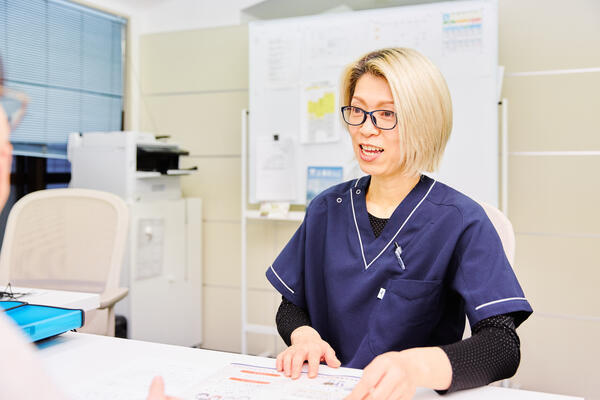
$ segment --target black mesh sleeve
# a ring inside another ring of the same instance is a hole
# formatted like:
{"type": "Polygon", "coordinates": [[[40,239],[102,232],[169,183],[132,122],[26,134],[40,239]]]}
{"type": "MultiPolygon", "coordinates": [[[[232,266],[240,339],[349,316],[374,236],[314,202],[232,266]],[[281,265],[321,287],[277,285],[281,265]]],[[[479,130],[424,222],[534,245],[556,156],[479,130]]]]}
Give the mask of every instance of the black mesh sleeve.
{"type": "Polygon", "coordinates": [[[291,346],[291,335],[294,330],[300,326],[311,325],[311,322],[308,313],[302,308],[289,301],[284,297],[282,295],[282,301],[278,309],[276,316],[276,321],[277,329],[281,337],[288,346],[291,346]]]}
{"type": "Polygon", "coordinates": [[[441,346],[449,358],[453,373],[451,386],[446,391],[438,391],[438,393],[443,394],[465,389],[483,386],[495,381],[511,377],[515,374],[520,362],[520,341],[516,332],[515,321],[514,317],[508,313],[487,318],[477,323],[473,328],[471,337],[452,344],[441,346]]]}

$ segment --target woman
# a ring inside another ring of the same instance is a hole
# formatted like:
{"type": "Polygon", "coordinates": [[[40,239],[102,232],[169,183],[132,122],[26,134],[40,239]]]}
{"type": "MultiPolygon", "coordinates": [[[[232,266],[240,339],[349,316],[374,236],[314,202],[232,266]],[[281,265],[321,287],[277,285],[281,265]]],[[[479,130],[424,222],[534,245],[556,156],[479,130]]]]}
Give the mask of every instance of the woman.
{"type": "Polygon", "coordinates": [[[452,127],[452,110],[449,92],[441,73],[429,60],[414,50],[394,48],[369,53],[346,68],[342,84],[343,118],[347,126],[358,163],[367,176],[329,188],[310,202],[304,222],[268,270],[266,276],[283,297],[277,316],[278,331],[290,346],[277,357],[277,369],[294,378],[298,377],[303,363],[308,360],[310,377],[315,377],[321,360],[334,367],[341,365],[366,369],[349,399],[370,399],[411,398],[417,385],[445,392],[483,385],[513,375],[519,363],[519,340],[515,330],[532,312],[506,257],[497,233],[481,207],[468,197],[420,172],[436,170],[452,127]],[[461,341],[466,315],[474,332],[472,338],[461,341]]]}
{"type": "MultiPolygon", "coordinates": [[[[0,352],[7,361],[0,373],[0,398],[38,399],[55,400],[66,399],[66,397],[49,378],[40,366],[40,361],[35,354],[35,348],[27,342],[19,330],[4,314],[0,311],[0,352]]],[[[10,178],[12,159],[12,147],[9,141],[10,130],[16,127],[23,116],[27,105],[27,98],[24,94],[10,90],[4,87],[2,63],[0,58],[0,211],[2,210],[8,198],[10,190],[10,178]]],[[[175,398],[164,395],[164,383],[161,377],[155,377],[151,384],[147,400],[167,400],[175,398]]]]}

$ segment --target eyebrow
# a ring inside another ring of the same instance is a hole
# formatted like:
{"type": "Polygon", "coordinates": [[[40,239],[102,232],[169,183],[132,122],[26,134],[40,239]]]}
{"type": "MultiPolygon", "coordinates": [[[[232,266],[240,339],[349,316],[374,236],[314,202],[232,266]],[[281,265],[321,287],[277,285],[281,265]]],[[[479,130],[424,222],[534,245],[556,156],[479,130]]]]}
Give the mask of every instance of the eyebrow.
{"type": "MultiPolygon", "coordinates": [[[[392,105],[393,107],[394,103],[393,100],[389,100],[391,101],[383,101],[376,104],[376,107],[379,107],[385,105],[392,105]]],[[[351,104],[352,102],[352,101],[356,100],[363,104],[367,104],[366,103],[361,97],[357,96],[353,96],[351,100],[351,104]]]]}

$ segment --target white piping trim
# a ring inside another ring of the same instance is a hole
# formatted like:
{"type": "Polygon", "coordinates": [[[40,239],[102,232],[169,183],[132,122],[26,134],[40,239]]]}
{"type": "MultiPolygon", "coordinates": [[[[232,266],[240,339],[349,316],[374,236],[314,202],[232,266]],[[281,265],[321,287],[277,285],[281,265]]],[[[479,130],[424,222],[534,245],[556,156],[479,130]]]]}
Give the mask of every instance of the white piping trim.
{"type": "Polygon", "coordinates": [[[361,178],[358,178],[355,183],[354,187],[357,187],[358,183],[359,182],[361,178]]]}
{"type": "Polygon", "coordinates": [[[590,68],[567,69],[557,70],[534,71],[524,72],[519,72],[507,73],[506,76],[509,77],[535,76],[551,75],[555,75],[572,74],[581,73],[600,72],[600,67],[594,67],[590,68]]]}
{"type": "Polygon", "coordinates": [[[367,264],[366,259],[364,254],[364,250],[358,226],[357,224],[353,201],[352,190],[350,191],[352,208],[353,215],[356,229],[359,240],[362,255],[365,266],[365,269],[368,269],[384,252],[391,244],[415,212],[418,208],[423,202],[429,194],[437,181],[434,180],[427,192],[407,217],[398,230],[384,248],[380,252],[371,262],[367,264]]]}
{"type": "Polygon", "coordinates": [[[512,156],[600,156],[600,151],[536,151],[524,151],[522,152],[509,152],[508,154],[512,156]]]}
{"type": "Polygon", "coordinates": [[[367,268],[375,262],[391,244],[403,228],[414,213],[423,202],[431,191],[436,182],[435,179],[424,196],[414,208],[408,216],[395,234],[388,243],[381,251],[367,266],[367,268]]]}
{"type": "Polygon", "coordinates": [[[272,270],[274,274],[285,287],[286,288],[293,294],[295,294],[295,292],[282,280],[273,268],[271,264],[270,266],[271,271],[272,270]]]}
{"type": "Polygon", "coordinates": [[[352,192],[353,188],[350,189],[351,204],[354,221],[359,241],[362,256],[365,267],[366,270],[368,267],[365,256],[362,242],[356,218],[354,205],[352,192]]]}
{"type": "Polygon", "coordinates": [[[523,297],[511,297],[513,298],[509,298],[501,299],[482,304],[476,307],[475,310],[476,311],[480,309],[488,306],[491,305],[508,301],[513,301],[517,300],[522,301],[527,301],[527,299],[523,297]]]}

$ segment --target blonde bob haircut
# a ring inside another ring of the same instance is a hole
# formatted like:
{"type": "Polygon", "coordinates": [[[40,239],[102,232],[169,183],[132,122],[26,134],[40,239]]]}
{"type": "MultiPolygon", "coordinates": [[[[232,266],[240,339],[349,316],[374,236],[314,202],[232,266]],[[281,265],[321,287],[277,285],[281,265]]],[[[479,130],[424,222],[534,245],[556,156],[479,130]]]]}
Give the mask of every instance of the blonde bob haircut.
{"type": "Polygon", "coordinates": [[[398,129],[403,156],[402,165],[403,173],[414,174],[424,171],[435,171],[440,162],[452,128],[452,106],[450,94],[446,82],[438,68],[427,58],[415,50],[407,48],[387,48],[368,53],[347,67],[342,75],[341,96],[342,105],[350,105],[357,82],[362,75],[367,73],[385,79],[390,86],[398,119],[398,129]]]}

